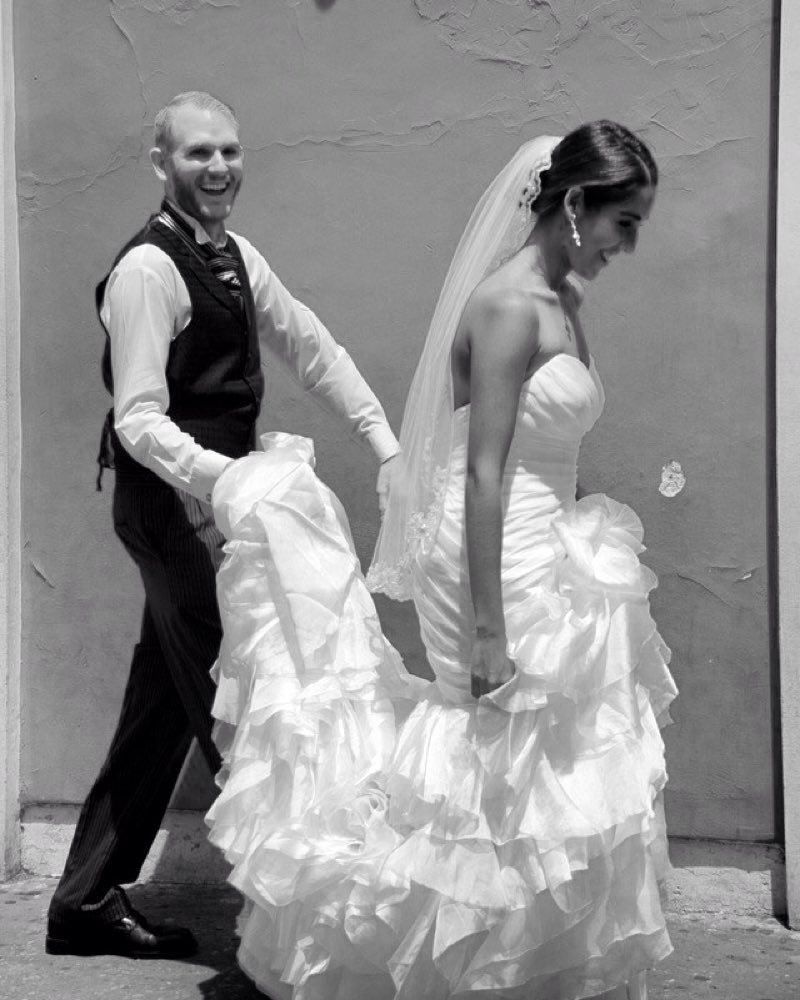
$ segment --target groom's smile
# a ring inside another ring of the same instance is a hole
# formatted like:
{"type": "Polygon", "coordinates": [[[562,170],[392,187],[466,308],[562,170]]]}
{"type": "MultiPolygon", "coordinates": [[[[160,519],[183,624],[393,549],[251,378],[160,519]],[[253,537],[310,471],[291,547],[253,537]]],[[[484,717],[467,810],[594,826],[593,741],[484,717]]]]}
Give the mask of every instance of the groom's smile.
{"type": "Polygon", "coordinates": [[[202,225],[215,241],[224,241],[224,223],[232,209],[241,186],[243,174],[243,153],[234,123],[221,112],[189,106],[181,107],[175,114],[170,133],[170,141],[168,150],[153,149],[153,161],[156,171],[165,182],[165,196],[202,225]]]}

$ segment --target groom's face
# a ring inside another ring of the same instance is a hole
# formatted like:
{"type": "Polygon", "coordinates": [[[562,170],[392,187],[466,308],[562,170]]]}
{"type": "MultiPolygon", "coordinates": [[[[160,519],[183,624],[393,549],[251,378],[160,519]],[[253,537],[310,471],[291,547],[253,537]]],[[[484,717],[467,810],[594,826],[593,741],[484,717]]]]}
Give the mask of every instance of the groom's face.
{"type": "Polygon", "coordinates": [[[243,170],[243,154],[235,124],[222,112],[185,105],[176,110],[170,131],[168,148],[164,150],[153,150],[153,161],[157,174],[164,182],[166,196],[207,229],[216,229],[224,223],[232,209],[242,182],[243,170]]]}

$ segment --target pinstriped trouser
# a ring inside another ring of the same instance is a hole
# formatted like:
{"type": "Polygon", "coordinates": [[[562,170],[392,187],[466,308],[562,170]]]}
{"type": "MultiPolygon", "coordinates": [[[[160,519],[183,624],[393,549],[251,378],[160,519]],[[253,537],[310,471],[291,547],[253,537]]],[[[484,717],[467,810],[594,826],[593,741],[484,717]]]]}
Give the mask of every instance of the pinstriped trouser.
{"type": "Polygon", "coordinates": [[[214,523],[210,505],[172,488],[120,481],[119,475],[114,494],[114,523],[117,534],[141,571],[146,597],[139,641],[135,648],[119,721],[105,762],[81,812],[62,878],[50,906],[50,918],[61,921],[84,905],[102,900],[116,884],[135,882],[162,820],[193,736],[197,738],[212,771],[217,771],[221,760],[211,738],[211,707],[215,689],[209,673],[217,655],[222,634],[214,584],[224,539],[214,523]]]}

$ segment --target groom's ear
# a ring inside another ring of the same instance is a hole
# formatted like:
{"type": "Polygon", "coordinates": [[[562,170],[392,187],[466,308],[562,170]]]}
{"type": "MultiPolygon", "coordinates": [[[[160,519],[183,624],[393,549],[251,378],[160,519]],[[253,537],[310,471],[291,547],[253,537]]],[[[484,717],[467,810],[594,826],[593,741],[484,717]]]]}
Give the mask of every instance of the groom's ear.
{"type": "Polygon", "coordinates": [[[165,163],[167,155],[166,152],[156,145],[150,151],[150,158],[155,174],[160,181],[165,182],[166,180],[165,163]]]}

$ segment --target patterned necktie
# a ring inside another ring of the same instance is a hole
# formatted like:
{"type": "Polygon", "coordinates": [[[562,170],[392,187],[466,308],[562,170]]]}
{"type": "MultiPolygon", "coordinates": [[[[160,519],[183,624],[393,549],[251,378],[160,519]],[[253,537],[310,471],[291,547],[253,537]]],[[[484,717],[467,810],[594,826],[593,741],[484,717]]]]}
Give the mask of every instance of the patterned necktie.
{"type": "Polygon", "coordinates": [[[229,236],[224,247],[216,247],[212,242],[198,243],[189,225],[172,208],[168,202],[164,202],[156,219],[178,236],[192,253],[197,257],[226,288],[236,302],[240,309],[244,310],[240,264],[239,260],[228,248],[231,242],[229,236]]]}
{"type": "Polygon", "coordinates": [[[216,247],[211,243],[200,244],[199,249],[206,259],[209,268],[212,272],[226,287],[241,308],[243,304],[242,290],[239,261],[227,248],[230,241],[229,237],[225,248],[216,247]]]}

